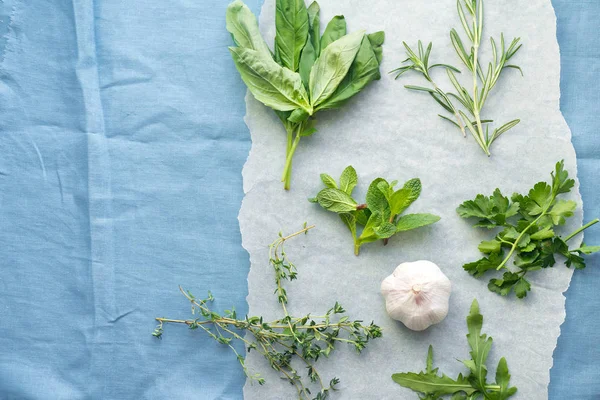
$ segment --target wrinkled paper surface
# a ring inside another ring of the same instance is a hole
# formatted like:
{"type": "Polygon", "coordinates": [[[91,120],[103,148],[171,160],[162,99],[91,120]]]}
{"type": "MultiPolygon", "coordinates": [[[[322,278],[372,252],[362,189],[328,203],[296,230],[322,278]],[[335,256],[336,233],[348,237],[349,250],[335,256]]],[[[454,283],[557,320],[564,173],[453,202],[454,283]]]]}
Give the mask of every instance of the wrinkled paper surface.
{"type": "MultiPolygon", "coordinates": [[[[369,2],[320,0],[322,29],[335,14],[345,14],[349,30],[386,31],[381,81],[374,82],[342,109],[319,114],[316,135],[302,140],[295,157],[291,191],[284,191],[280,178],[285,158],[285,130],[272,111],[248,96],[246,121],[252,134],[252,148],[243,172],[245,197],[239,217],[244,246],[250,254],[249,293],[249,315],[262,315],[269,320],[283,316],[273,292],[273,272],[268,263],[268,246],[280,230],[292,234],[306,221],[318,225],[309,234],[288,242],[287,253],[299,268],[299,280],[286,284],[290,301],[288,308],[293,315],[324,312],[338,300],[353,319],[373,320],[384,329],[384,337],[371,343],[360,356],[352,348],[339,346],[329,359],[320,360],[316,367],[326,381],[335,376],[342,380],[334,399],[412,399],[418,396],[390,380],[393,373],[423,370],[428,346],[434,344],[435,365],[451,377],[466,370],[457,359],[469,359],[465,317],[474,298],[478,299],[484,319],[484,331],[495,339],[488,363],[492,381],[499,357],[506,356],[512,377],[511,384],[519,388],[516,400],[546,399],[553,351],[565,316],[563,292],[568,288],[572,273],[559,261],[555,268],[531,274],[532,291],[525,300],[501,297],[487,290],[487,279],[474,279],[461,269],[463,264],[481,258],[477,244],[494,236],[490,231],[472,228],[471,223],[456,216],[455,207],[479,193],[489,195],[498,186],[505,195],[528,190],[537,181],[548,180],[557,160],[563,159],[571,176],[576,176],[576,158],[569,130],[559,109],[560,56],[556,36],[556,19],[550,0],[506,0],[502,5],[486,2],[483,60],[489,60],[489,36],[504,32],[507,42],[520,35],[525,45],[513,61],[524,69],[524,78],[515,70],[506,70],[488,101],[482,116],[502,124],[518,117],[523,122],[494,143],[491,158],[486,157],[471,136],[465,139],[455,127],[437,117],[442,109],[427,95],[406,90],[404,84],[426,85],[420,74],[407,73],[398,81],[386,74],[406,58],[402,40],[414,47],[418,39],[434,43],[431,62],[450,63],[464,70],[450,43],[448,32],[454,27],[462,34],[454,1],[374,0],[369,2]],[[351,235],[338,216],[306,201],[323,187],[318,176],[324,171],[337,179],[345,166],[352,164],[360,177],[353,196],[361,202],[370,182],[377,177],[403,182],[414,177],[422,178],[423,194],[406,212],[430,212],[441,216],[443,220],[432,226],[395,235],[385,248],[380,243],[364,244],[359,257],[354,256],[351,235]],[[443,322],[423,332],[413,332],[387,316],[379,290],[381,281],[401,262],[427,259],[437,263],[453,284],[449,315],[443,322]]],[[[245,399],[286,399],[295,397],[295,390],[273,372],[258,353],[251,352],[247,364],[267,378],[266,386],[245,384],[245,399]]],[[[270,42],[274,35],[274,0],[266,0],[260,18],[261,29],[270,42]]],[[[582,224],[581,208],[561,232],[569,233],[582,224]]],[[[450,91],[443,69],[432,74],[442,87],[450,91]]],[[[577,186],[568,197],[581,202],[577,186]]]]}

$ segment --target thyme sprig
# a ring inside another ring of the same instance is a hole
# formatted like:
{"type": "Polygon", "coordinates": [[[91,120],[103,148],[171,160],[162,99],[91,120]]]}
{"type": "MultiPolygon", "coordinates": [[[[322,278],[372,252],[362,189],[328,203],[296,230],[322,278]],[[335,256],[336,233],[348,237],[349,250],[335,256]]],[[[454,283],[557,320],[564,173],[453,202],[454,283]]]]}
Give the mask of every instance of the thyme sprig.
{"type": "Polygon", "coordinates": [[[211,292],[205,300],[197,298],[189,292],[180,287],[181,291],[191,304],[193,315],[199,314],[197,318],[184,320],[163,318],[156,318],[158,325],[152,334],[160,339],[164,331],[164,325],[170,323],[187,325],[191,329],[201,329],[210,337],[216,341],[231,348],[249,380],[263,386],[265,380],[260,374],[249,370],[245,363],[245,358],[233,344],[237,341],[242,342],[248,352],[256,351],[264,357],[272,368],[276,371],[296,389],[298,400],[325,400],[341,381],[335,377],[326,382],[314,366],[321,356],[329,357],[339,341],[351,345],[360,353],[367,345],[369,341],[382,336],[381,328],[373,323],[366,325],[360,320],[351,320],[342,305],[337,302],[323,315],[314,315],[310,314],[300,317],[291,316],[287,310],[288,296],[283,282],[297,279],[298,273],[295,265],[288,259],[284,246],[287,240],[307,232],[314,227],[305,225],[302,230],[286,236],[281,235],[269,246],[269,263],[275,273],[275,294],[284,314],[282,318],[267,322],[260,316],[239,318],[234,309],[225,311],[223,315],[213,311],[208,304],[214,300],[211,292]],[[298,369],[301,364],[306,370],[306,376],[302,376],[298,369]]]}
{"type": "Polygon", "coordinates": [[[493,120],[482,119],[481,115],[487,100],[492,90],[496,85],[504,69],[509,68],[517,69],[522,73],[521,68],[509,62],[521,48],[520,38],[515,38],[507,48],[503,33],[500,37],[499,45],[492,36],[490,40],[493,60],[488,63],[487,70],[482,67],[479,50],[482,44],[482,37],[484,25],[484,0],[457,0],[457,10],[461,24],[468,39],[472,43],[468,52],[456,28],[451,30],[450,35],[451,42],[457,54],[472,76],[472,88],[465,88],[457,79],[455,73],[461,73],[458,69],[447,64],[436,64],[429,66],[432,44],[425,49],[419,40],[416,53],[404,42],[408,57],[403,63],[409,63],[393,71],[396,75],[396,79],[411,70],[421,73],[434,88],[411,85],[405,85],[407,89],[426,92],[448,112],[452,114],[452,118],[443,115],[439,116],[457,126],[465,137],[467,131],[473,136],[486,155],[491,156],[490,149],[493,142],[503,134],[519,124],[520,120],[515,119],[496,128],[491,133],[489,128],[493,120]],[[444,92],[433,80],[429,72],[436,67],[444,67],[451,82],[456,92],[444,92]],[[456,106],[452,99],[458,102],[467,112],[456,106]]]}

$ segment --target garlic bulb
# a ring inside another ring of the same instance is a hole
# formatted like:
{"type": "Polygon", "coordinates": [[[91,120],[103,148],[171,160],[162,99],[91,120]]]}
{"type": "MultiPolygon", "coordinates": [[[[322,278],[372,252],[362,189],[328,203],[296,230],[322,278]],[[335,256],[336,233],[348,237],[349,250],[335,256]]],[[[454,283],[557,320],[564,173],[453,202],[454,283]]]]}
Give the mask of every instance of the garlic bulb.
{"type": "Polygon", "coordinates": [[[400,321],[411,330],[420,331],[427,329],[431,325],[439,323],[447,316],[449,307],[449,299],[451,291],[451,283],[436,264],[425,260],[400,264],[391,275],[384,279],[381,285],[381,290],[386,302],[386,309],[391,318],[400,321]]]}

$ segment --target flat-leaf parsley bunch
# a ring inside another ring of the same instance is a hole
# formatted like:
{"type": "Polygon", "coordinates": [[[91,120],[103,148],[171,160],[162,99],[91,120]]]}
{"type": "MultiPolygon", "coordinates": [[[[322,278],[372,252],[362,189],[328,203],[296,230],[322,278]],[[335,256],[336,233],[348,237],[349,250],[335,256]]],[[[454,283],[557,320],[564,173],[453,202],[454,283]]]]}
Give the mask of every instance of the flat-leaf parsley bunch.
{"type": "Polygon", "coordinates": [[[307,8],[303,0],[276,0],[276,32],[274,52],[270,50],[259,31],[256,18],[242,1],[237,0],[227,8],[226,25],[237,46],[229,48],[236,66],[243,80],[256,99],[274,110],[286,129],[287,137],[286,159],[282,180],[286,189],[290,188],[291,173],[293,156],[302,137],[309,136],[315,132],[314,117],[319,110],[339,108],[371,82],[380,79],[380,66],[382,59],[383,31],[367,35],[362,30],[347,35],[346,22],[343,16],[336,16],[328,24],[322,36],[320,26],[320,7],[316,1],[307,8]]]}
{"type": "Polygon", "coordinates": [[[474,200],[466,201],[456,209],[462,218],[479,218],[475,227],[491,229],[503,228],[493,240],[480,242],[479,250],[487,256],[462,266],[467,272],[477,278],[481,277],[490,271],[506,270],[501,278],[494,278],[489,281],[488,288],[492,291],[505,296],[514,291],[517,297],[524,298],[531,289],[531,283],[524,277],[530,272],[554,266],[556,262],[555,255],[564,256],[566,266],[582,269],[586,266],[582,256],[600,251],[600,246],[588,246],[584,244],[577,248],[570,248],[567,242],[582,231],[599,222],[598,218],[594,220],[565,237],[556,235],[555,228],[565,224],[566,219],[573,216],[578,204],[571,200],[558,199],[560,195],[570,192],[576,182],[572,179],[568,179],[568,173],[564,168],[564,160],[557,163],[550,183],[539,182],[525,195],[515,193],[510,198],[504,197],[498,188],[489,198],[479,193],[474,200]],[[515,270],[510,270],[507,265],[513,254],[515,270]]]}
{"type": "Polygon", "coordinates": [[[351,320],[342,306],[337,302],[322,315],[314,315],[310,314],[300,317],[291,316],[287,310],[288,298],[283,282],[287,280],[291,281],[297,279],[297,268],[287,257],[284,247],[286,241],[308,231],[315,226],[305,226],[304,229],[287,236],[280,235],[270,246],[269,254],[270,258],[269,263],[275,274],[275,294],[285,316],[273,321],[267,321],[258,316],[241,318],[237,315],[234,309],[225,311],[223,315],[211,310],[209,305],[214,299],[210,291],[207,299],[200,299],[180,288],[185,297],[191,302],[192,314],[199,315],[192,319],[182,320],[162,318],[156,318],[159,324],[153,332],[154,337],[162,338],[166,323],[186,324],[190,329],[202,329],[209,337],[232,349],[248,379],[263,385],[265,381],[260,374],[250,372],[245,364],[245,358],[234,346],[234,342],[243,343],[248,352],[257,351],[267,360],[268,364],[296,389],[298,400],[325,400],[340,381],[335,377],[326,382],[314,366],[321,356],[329,357],[339,342],[353,346],[359,354],[371,340],[382,336],[381,328],[373,323],[365,324],[360,320],[351,320]],[[301,370],[297,370],[299,365],[303,366],[301,370]]]}

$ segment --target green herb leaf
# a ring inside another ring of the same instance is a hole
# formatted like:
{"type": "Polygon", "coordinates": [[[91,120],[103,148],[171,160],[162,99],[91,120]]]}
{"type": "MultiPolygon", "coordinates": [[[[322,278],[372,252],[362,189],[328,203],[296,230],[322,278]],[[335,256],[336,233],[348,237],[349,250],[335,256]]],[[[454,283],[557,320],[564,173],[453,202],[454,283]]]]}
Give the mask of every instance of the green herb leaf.
{"type": "Polygon", "coordinates": [[[301,80],[300,75],[280,66],[274,61],[266,57],[257,51],[240,47],[231,47],[229,48],[239,73],[251,92],[257,100],[270,107],[280,111],[290,111],[298,108],[302,108],[310,114],[312,109],[308,102],[308,96],[301,80]]]}
{"type": "Polygon", "coordinates": [[[309,28],[308,19],[308,15],[304,0],[276,0],[276,29],[275,44],[278,56],[283,66],[295,72],[298,71],[301,53],[307,41],[309,28]]]}
{"type": "Polygon", "coordinates": [[[344,170],[341,175],[340,180],[340,189],[345,192],[349,195],[352,195],[353,190],[356,186],[358,182],[358,177],[356,171],[352,166],[347,166],[344,170]]]}
{"type": "Polygon", "coordinates": [[[494,240],[490,241],[485,241],[481,242],[478,248],[482,253],[488,254],[495,253],[499,253],[501,250],[501,244],[502,243],[497,240],[494,240]]]}
{"type": "Polygon", "coordinates": [[[317,58],[319,57],[321,48],[320,45],[320,8],[319,4],[315,1],[313,1],[308,8],[309,34],[309,39],[315,52],[317,58]]]}
{"type": "Polygon", "coordinates": [[[381,75],[379,70],[380,64],[368,36],[364,36],[357,54],[348,72],[344,78],[330,98],[319,106],[318,109],[328,109],[339,108],[345,104],[351,98],[367,86],[370,82],[380,79],[381,75]]]}
{"type": "Polygon", "coordinates": [[[516,393],[517,389],[510,386],[510,375],[506,361],[503,357],[499,362],[496,374],[496,383],[488,383],[486,361],[493,342],[492,338],[482,333],[483,317],[479,312],[478,302],[474,299],[467,321],[468,330],[467,339],[471,349],[471,359],[462,362],[469,368],[469,375],[459,374],[457,378],[453,379],[444,374],[438,376],[438,369],[433,367],[433,351],[431,346],[429,347],[426,371],[393,374],[392,379],[400,385],[426,396],[418,398],[425,400],[441,400],[442,396],[452,395],[452,400],[473,400],[483,398],[491,400],[506,400],[516,393]]]}
{"type": "Polygon", "coordinates": [[[357,256],[362,244],[383,240],[386,245],[387,240],[397,232],[409,230],[429,225],[439,221],[440,217],[430,214],[412,214],[401,216],[401,212],[419,197],[421,190],[421,182],[417,178],[409,180],[401,190],[393,191],[397,181],[389,182],[382,178],[378,178],[372,181],[367,192],[365,204],[357,204],[351,195],[358,181],[357,173],[352,166],[348,166],[343,172],[338,186],[331,176],[326,174],[321,174],[321,179],[327,188],[322,190],[314,199],[308,201],[316,201],[327,210],[339,213],[344,222],[351,231],[354,239],[354,251],[357,256]],[[395,203],[393,212],[390,207],[390,201],[395,203]],[[363,226],[362,231],[358,233],[358,225],[363,226]]]}
{"type": "Polygon", "coordinates": [[[321,52],[330,44],[341,38],[346,35],[347,31],[346,23],[345,19],[343,15],[339,15],[334,17],[327,25],[325,30],[322,36],[320,46],[321,52]]]}
{"type": "Polygon", "coordinates": [[[315,108],[328,99],[335,91],[346,75],[357,54],[364,36],[364,31],[359,31],[343,37],[337,40],[326,47],[322,46],[323,49],[320,56],[314,64],[310,74],[309,84],[311,100],[311,105],[315,108]]]}
{"type": "Polygon", "coordinates": [[[271,52],[262,37],[259,30],[256,18],[247,6],[243,2],[236,0],[228,6],[226,14],[226,28],[231,34],[237,46],[257,51],[267,58],[272,58],[271,52]]]}
{"type": "Polygon", "coordinates": [[[556,164],[551,183],[539,182],[525,195],[514,193],[510,200],[502,195],[498,188],[490,198],[480,194],[473,200],[467,201],[457,208],[458,214],[465,219],[473,217],[481,219],[475,226],[489,228],[504,227],[494,240],[481,242],[478,250],[490,256],[462,266],[466,271],[477,278],[492,270],[507,270],[500,278],[492,278],[487,285],[490,291],[506,296],[512,292],[519,298],[525,298],[531,289],[531,283],[524,277],[527,273],[544,268],[553,267],[556,262],[555,254],[565,256],[565,266],[583,270],[586,265],[582,256],[600,250],[598,246],[587,247],[583,245],[578,249],[569,249],[567,242],[579,233],[600,221],[597,219],[580,228],[564,239],[557,237],[553,227],[565,224],[567,218],[572,217],[577,207],[577,203],[571,200],[557,199],[560,194],[567,193],[574,186],[574,181],[568,178],[568,173],[564,169],[564,162],[560,161],[556,164]],[[517,271],[508,270],[507,265],[513,254],[517,271]],[[502,250],[502,246],[510,248],[506,256],[502,250]]]}
{"type": "Polygon", "coordinates": [[[400,217],[397,222],[396,229],[398,232],[411,230],[433,224],[439,221],[441,217],[431,214],[421,213],[423,214],[408,214],[400,217]]]}
{"type": "Polygon", "coordinates": [[[330,211],[340,213],[345,213],[356,210],[357,203],[346,193],[338,189],[334,188],[326,188],[319,192],[317,196],[318,203],[324,208],[330,211]]]}
{"type": "Polygon", "coordinates": [[[320,173],[321,182],[322,180],[323,184],[329,188],[333,188],[338,189],[338,187],[336,181],[330,175],[323,173],[321,175],[320,173]]]}
{"type": "Polygon", "coordinates": [[[371,212],[377,212],[381,213],[387,220],[390,216],[390,209],[385,193],[377,186],[383,182],[387,185],[387,181],[382,178],[376,178],[370,185],[367,192],[366,199],[366,203],[368,207],[371,212]]]}

